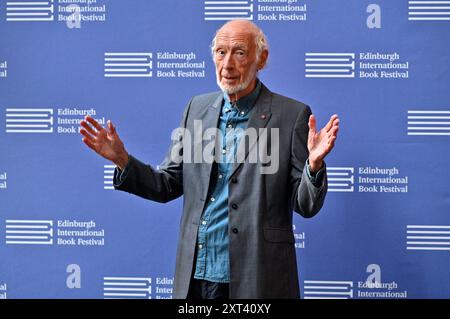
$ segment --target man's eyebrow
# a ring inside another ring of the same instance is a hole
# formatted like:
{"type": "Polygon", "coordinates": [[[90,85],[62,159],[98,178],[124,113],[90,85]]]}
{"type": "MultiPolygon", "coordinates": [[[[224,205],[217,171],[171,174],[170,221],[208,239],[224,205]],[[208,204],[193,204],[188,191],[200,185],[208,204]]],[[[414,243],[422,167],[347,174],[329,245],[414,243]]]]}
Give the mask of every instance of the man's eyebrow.
{"type": "MultiPolygon", "coordinates": [[[[231,46],[231,50],[248,50],[248,46],[245,44],[236,44],[231,46]]],[[[221,49],[228,46],[225,44],[217,43],[215,46],[215,50],[221,49]]]]}
{"type": "Polygon", "coordinates": [[[245,44],[235,44],[237,45],[233,45],[232,48],[235,49],[246,49],[249,47],[245,44]]]}

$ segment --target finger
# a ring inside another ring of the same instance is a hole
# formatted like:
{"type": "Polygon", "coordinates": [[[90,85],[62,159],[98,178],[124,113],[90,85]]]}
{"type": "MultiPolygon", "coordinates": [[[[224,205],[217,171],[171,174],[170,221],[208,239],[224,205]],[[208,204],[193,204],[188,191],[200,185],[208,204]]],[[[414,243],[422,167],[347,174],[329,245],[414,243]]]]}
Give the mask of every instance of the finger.
{"type": "Polygon", "coordinates": [[[333,136],[337,136],[338,130],[339,132],[339,127],[337,126],[333,126],[329,133],[328,133],[330,137],[333,136]]]}
{"type": "Polygon", "coordinates": [[[333,124],[330,130],[332,130],[336,128],[339,129],[339,121],[337,120],[336,119],[333,123],[333,124]]]}
{"type": "Polygon", "coordinates": [[[337,137],[335,136],[334,136],[330,138],[328,142],[328,150],[331,150],[333,148],[337,137]]]}
{"type": "Polygon", "coordinates": [[[317,132],[316,127],[316,120],[314,115],[312,113],[309,118],[309,122],[308,123],[309,129],[311,133],[315,133],[317,132]]]}
{"type": "Polygon", "coordinates": [[[87,139],[88,138],[83,138],[82,140],[88,147],[94,151],[96,151],[95,144],[87,139]]]}
{"type": "Polygon", "coordinates": [[[337,135],[331,135],[327,137],[326,144],[335,143],[333,142],[337,139],[337,135]]]}
{"type": "Polygon", "coordinates": [[[95,138],[91,135],[85,130],[83,128],[79,130],[81,131],[80,132],[84,137],[85,138],[90,141],[90,142],[95,143],[95,138]]]}
{"type": "Polygon", "coordinates": [[[340,119],[339,118],[335,118],[333,121],[333,124],[331,125],[335,126],[339,126],[340,122],[340,119]]]}
{"type": "Polygon", "coordinates": [[[91,124],[99,131],[103,130],[103,128],[95,119],[90,116],[86,116],[85,119],[91,124]]]}
{"type": "Polygon", "coordinates": [[[80,123],[81,126],[87,131],[94,136],[97,136],[98,133],[93,129],[92,128],[86,121],[82,120],[80,123]]]}
{"type": "Polygon", "coordinates": [[[333,125],[334,120],[338,118],[338,116],[339,115],[336,114],[332,115],[330,119],[325,128],[325,131],[328,132],[331,128],[333,125]]]}
{"type": "Polygon", "coordinates": [[[116,135],[116,131],[115,127],[109,119],[107,123],[108,124],[108,128],[110,136],[111,135],[116,135]]]}

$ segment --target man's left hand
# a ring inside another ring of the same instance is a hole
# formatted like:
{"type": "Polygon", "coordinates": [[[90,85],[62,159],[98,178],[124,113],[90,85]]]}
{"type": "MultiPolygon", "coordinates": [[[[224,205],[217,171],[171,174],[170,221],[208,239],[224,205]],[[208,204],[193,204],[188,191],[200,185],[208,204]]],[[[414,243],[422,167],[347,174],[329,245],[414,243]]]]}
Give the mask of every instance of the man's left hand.
{"type": "Polygon", "coordinates": [[[310,115],[308,124],[309,128],[308,141],[309,159],[310,169],[313,174],[323,167],[323,160],[328,153],[333,149],[339,128],[339,120],[338,115],[334,114],[324,128],[317,132],[316,127],[316,120],[314,115],[310,115]]]}

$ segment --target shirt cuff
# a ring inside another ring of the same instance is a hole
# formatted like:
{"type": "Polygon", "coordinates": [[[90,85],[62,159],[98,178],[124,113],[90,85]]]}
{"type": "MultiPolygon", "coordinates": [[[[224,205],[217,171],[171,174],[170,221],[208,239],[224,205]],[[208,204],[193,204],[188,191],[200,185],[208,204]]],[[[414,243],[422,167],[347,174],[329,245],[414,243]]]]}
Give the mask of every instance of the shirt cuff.
{"type": "Polygon", "coordinates": [[[113,186],[118,186],[123,183],[124,179],[125,180],[131,165],[131,155],[129,155],[128,161],[126,165],[122,171],[117,165],[114,172],[113,186]]]}
{"type": "Polygon", "coordinates": [[[307,175],[311,183],[316,187],[320,187],[322,184],[326,169],[325,168],[325,163],[323,166],[320,170],[314,173],[311,172],[310,164],[309,163],[309,159],[307,159],[306,164],[307,175]]]}

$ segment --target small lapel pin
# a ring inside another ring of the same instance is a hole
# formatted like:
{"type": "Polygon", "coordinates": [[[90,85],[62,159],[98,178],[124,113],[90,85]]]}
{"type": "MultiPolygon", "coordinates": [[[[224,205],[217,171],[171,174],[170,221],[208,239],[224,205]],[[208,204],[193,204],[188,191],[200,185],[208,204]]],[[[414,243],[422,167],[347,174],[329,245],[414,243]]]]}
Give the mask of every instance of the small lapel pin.
{"type": "Polygon", "coordinates": [[[262,114],[261,117],[261,119],[264,119],[262,120],[266,119],[266,115],[264,114],[262,114]]]}

